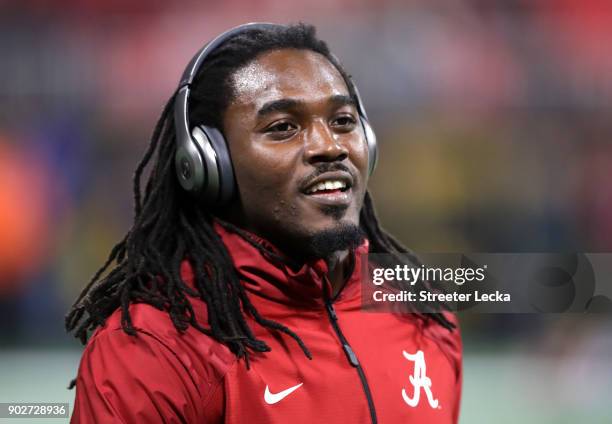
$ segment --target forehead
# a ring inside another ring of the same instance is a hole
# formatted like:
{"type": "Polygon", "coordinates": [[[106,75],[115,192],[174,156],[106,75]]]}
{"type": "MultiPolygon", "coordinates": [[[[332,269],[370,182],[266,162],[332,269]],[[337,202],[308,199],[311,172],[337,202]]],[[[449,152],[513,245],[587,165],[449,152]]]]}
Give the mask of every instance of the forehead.
{"type": "Polygon", "coordinates": [[[332,96],[349,94],[344,79],[336,68],[321,54],[308,50],[286,49],[280,49],[264,53],[233,74],[231,81],[235,94],[232,102],[234,106],[258,109],[267,102],[284,98],[290,98],[307,102],[315,102],[324,100],[332,96]]]}

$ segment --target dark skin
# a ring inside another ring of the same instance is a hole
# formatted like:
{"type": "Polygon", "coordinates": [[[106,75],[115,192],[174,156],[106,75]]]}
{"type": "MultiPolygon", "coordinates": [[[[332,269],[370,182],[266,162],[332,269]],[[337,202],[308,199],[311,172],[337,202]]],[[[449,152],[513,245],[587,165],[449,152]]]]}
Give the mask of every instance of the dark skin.
{"type": "MultiPolygon", "coordinates": [[[[350,98],[348,89],[340,73],[324,56],[309,50],[281,49],[264,53],[235,73],[232,79],[235,94],[224,115],[224,131],[232,157],[239,195],[227,219],[273,243],[299,263],[308,257],[308,243],[317,232],[334,231],[343,226],[359,226],[359,218],[367,183],[367,148],[357,109],[350,98]],[[320,185],[328,183],[326,190],[320,185]],[[317,191],[311,192],[318,185],[317,191]]],[[[344,283],[349,261],[348,250],[335,251],[326,258],[329,269],[329,278],[335,295],[344,283]]]]}

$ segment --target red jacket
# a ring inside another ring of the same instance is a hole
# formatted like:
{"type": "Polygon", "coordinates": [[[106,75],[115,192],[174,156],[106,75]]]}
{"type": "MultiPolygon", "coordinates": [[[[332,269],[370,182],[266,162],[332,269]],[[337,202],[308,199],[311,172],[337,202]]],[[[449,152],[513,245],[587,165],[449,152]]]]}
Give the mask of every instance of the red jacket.
{"type": "MultiPolygon", "coordinates": [[[[216,226],[217,230],[228,248],[250,298],[263,317],[280,322],[297,333],[313,354],[310,361],[292,338],[260,326],[247,316],[248,321],[256,336],[271,346],[271,352],[251,354],[250,369],[223,345],[193,328],[181,335],[174,327],[167,313],[145,304],[135,304],[130,307],[132,320],[139,333],[135,338],[123,332],[120,323],[120,311],[116,311],[92,337],[86,347],[79,368],[72,423],[103,423],[114,422],[137,423],[178,422],[197,423],[372,423],[374,415],[379,423],[457,423],[461,391],[461,342],[458,328],[451,332],[434,323],[425,323],[414,315],[362,312],[360,308],[360,262],[362,253],[367,253],[367,242],[356,250],[354,271],[337,297],[331,302],[325,302],[324,290],[330,290],[325,262],[321,260],[304,266],[297,272],[270,262],[254,247],[240,236],[216,226]]],[[[202,300],[192,299],[200,323],[206,323],[206,305],[202,300]]],[[[183,279],[189,284],[194,275],[186,261],[182,270],[183,279]]]]}

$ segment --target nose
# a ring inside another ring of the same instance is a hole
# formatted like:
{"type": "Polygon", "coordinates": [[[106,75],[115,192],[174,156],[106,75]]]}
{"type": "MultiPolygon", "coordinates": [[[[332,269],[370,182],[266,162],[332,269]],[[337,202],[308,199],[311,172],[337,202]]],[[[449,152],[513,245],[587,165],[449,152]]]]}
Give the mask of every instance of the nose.
{"type": "Polygon", "coordinates": [[[347,158],[349,151],[345,144],[339,140],[339,136],[332,131],[325,123],[319,122],[315,122],[306,134],[305,148],[304,153],[306,162],[312,164],[323,162],[330,162],[341,161],[347,158]]]}

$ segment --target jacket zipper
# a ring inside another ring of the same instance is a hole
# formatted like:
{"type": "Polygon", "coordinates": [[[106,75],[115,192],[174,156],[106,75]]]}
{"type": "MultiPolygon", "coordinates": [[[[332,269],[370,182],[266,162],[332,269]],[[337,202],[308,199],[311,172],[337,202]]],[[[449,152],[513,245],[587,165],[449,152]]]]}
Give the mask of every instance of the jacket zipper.
{"type": "Polygon", "coordinates": [[[357,369],[367,400],[372,424],[377,424],[377,419],[375,407],[367,379],[356,355],[339,327],[338,319],[331,299],[325,299],[326,309],[331,323],[334,330],[342,345],[344,351],[350,364],[357,369]]]}

